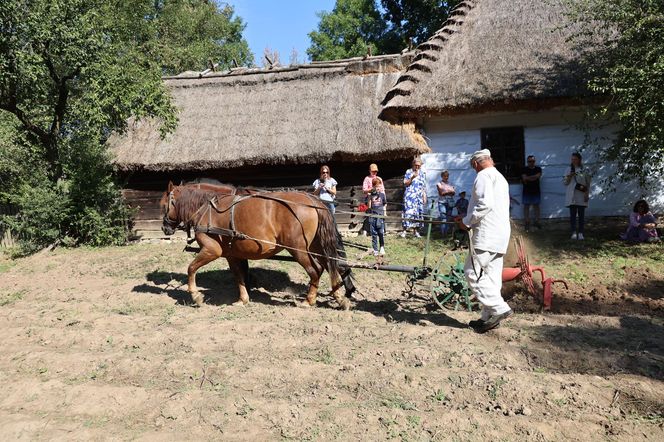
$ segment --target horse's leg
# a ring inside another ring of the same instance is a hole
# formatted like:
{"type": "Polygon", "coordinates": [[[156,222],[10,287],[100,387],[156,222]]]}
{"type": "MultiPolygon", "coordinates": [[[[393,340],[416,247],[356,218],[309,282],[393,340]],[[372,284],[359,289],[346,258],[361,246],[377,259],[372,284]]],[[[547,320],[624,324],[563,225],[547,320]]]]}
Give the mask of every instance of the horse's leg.
{"type": "Polygon", "coordinates": [[[243,259],[242,261],[241,259],[241,266],[243,271],[244,277],[245,288],[250,291],[252,285],[251,276],[249,272],[249,266],[248,261],[247,259],[243,259]]]}
{"type": "Polygon", "coordinates": [[[200,293],[196,284],[196,273],[199,268],[218,258],[222,255],[222,250],[219,243],[207,235],[197,235],[198,242],[201,247],[201,251],[197,255],[188,267],[188,290],[193,300],[197,306],[202,306],[204,299],[203,295],[200,293]]]}
{"type": "Polygon", "coordinates": [[[332,289],[331,294],[337,302],[342,309],[346,310],[350,310],[351,304],[348,298],[344,295],[339,292],[339,288],[343,287],[343,282],[342,278],[340,274],[335,272],[335,275],[330,274],[330,280],[332,289]]]}
{"type": "Polygon", "coordinates": [[[311,259],[309,255],[305,252],[290,250],[291,254],[295,259],[306,271],[310,278],[309,286],[306,298],[306,302],[303,303],[303,306],[315,306],[320,278],[322,274],[323,269],[317,261],[311,259]]]}
{"type": "Polygon", "coordinates": [[[248,264],[247,260],[231,257],[226,257],[230,268],[234,275],[239,291],[239,300],[232,305],[246,305],[249,301],[249,296],[247,290],[245,281],[246,277],[246,272],[248,268],[248,264]]]}

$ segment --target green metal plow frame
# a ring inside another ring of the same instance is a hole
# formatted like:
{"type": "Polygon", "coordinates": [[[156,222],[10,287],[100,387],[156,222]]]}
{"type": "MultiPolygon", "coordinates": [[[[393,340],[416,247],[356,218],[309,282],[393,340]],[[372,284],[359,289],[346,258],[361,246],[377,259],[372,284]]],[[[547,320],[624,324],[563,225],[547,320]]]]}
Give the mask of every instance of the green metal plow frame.
{"type": "Polygon", "coordinates": [[[432,215],[425,215],[427,229],[422,266],[412,268],[412,272],[407,278],[408,292],[412,294],[419,281],[426,279],[430,280],[429,289],[431,298],[441,308],[458,310],[462,308],[471,311],[478,303],[474,301],[464,273],[464,261],[459,254],[450,250],[441,257],[436,268],[432,268],[428,265],[433,219],[432,215]],[[454,263],[450,265],[446,260],[451,253],[454,258],[454,263]]]}
{"type": "Polygon", "coordinates": [[[431,296],[437,305],[444,309],[453,307],[455,311],[464,308],[471,312],[476,304],[472,299],[471,291],[466,281],[464,270],[464,260],[460,258],[459,254],[454,254],[455,262],[453,265],[446,264],[442,258],[438,268],[431,274],[431,296]],[[449,268],[448,272],[444,274],[445,268],[449,268]]]}

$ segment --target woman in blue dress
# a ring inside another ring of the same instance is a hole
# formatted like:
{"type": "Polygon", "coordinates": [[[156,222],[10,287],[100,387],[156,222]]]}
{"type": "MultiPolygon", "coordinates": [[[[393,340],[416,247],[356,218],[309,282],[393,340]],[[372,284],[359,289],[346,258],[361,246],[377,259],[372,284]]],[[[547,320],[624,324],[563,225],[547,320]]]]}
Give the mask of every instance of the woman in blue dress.
{"type": "Polygon", "coordinates": [[[413,160],[411,169],[407,169],[404,179],[405,192],[404,193],[403,227],[404,229],[400,236],[405,237],[408,230],[411,229],[416,237],[421,237],[418,229],[422,226],[421,222],[408,220],[411,219],[422,220],[427,200],[426,193],[426,178],[425,174],[421,169],[422,164],[421,159],[417,158],[413,160]]]}

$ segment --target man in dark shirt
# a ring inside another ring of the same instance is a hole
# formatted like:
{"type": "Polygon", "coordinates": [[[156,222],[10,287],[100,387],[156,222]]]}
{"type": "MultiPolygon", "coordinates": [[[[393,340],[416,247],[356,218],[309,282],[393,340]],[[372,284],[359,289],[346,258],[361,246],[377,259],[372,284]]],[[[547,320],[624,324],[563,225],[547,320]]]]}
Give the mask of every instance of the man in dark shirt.
{"type": "Polygon", "coordinates": [[[532,206],[534,210],[534,224],[538,229],[541,228],[540,219],[540,203],[541,199],[540,186],[540,179],[542,175],[542,169],[534,164],[537,162],[532,154],[527,157],[527,166],[522,169],[521,177],[523,182],[522,201],[524,212],[525,230],[529,232],[530,226],[530,207],[532,206]]]}

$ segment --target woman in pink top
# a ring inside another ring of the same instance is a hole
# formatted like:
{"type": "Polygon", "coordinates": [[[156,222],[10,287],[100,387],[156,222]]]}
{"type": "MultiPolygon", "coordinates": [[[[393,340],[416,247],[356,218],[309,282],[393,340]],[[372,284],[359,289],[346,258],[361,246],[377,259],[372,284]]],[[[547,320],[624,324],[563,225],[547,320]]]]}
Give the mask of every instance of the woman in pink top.
{"type": "MultiPolygon", "coordinates": [[[[455,187],[449,183],[449,172],[446,170],[441,173],[442,180],[436,184],[439,197],[438,204],[439,217],[440,221],[452,221],[453,215],[453,210],[455,206],[455,201],[454,197],[456,193],[455,187]]],[[[452,225],[445,224],[441,224],[441,233],[445,235],[452,230],[452,225]]]]}
{"type": "Polygon", "coordinates": [[[372,189],[372,182],[375,177],[381,180],[381,184],[376,188],[379,193],[384,193],[385,191],[384,186],[382,180],[378,175],[378,166],[375,164],[371,164],[369,167],[369,175],[364,178],[363,185],[363,191],[365,198],[371,193],[372,189]]]}

